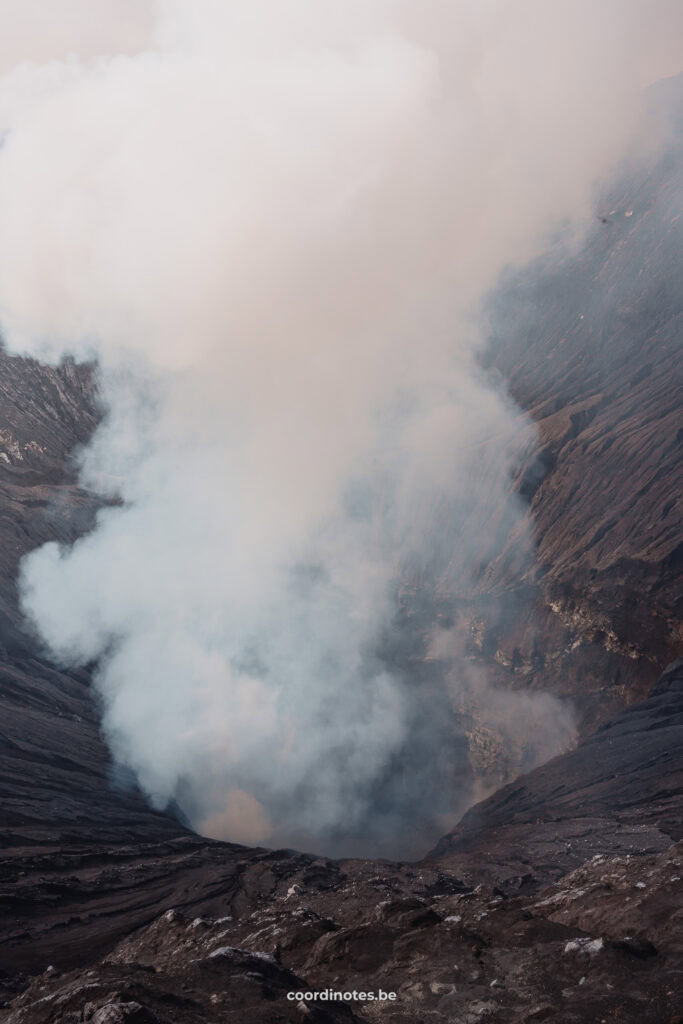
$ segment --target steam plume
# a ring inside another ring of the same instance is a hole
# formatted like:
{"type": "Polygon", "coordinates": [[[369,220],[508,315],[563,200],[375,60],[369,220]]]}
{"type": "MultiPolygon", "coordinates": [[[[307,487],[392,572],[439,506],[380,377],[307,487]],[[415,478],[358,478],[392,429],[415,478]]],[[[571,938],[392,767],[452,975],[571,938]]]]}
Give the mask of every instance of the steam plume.
{"type": "MultiPolygon", "coordinates": [[[[407,0],[161,0],[153,8],[115,0],[94,5],[54,0],[70,14],[74,39],[65,37],[64,21],[44,16],[55,43],[21,49],[21,64],[5,71],[0,90],[0,312],[9,348],[56,361],[68,353],[98,362],[104,421],[80,459],[83,484],[120,503],[100,512],[96,530],[66,550],[48,544],[25,560],[22,580],[24,607],[54,657],[70,663],[98,662],[96,680],[105,704],[104,726],[116,758],[131,767],[155,805],[176,799],[203,830],[232,839],[374,851],[388,835],[396,853],[416,823],[428,828],[470,798],[458,790],[450,681],[416,680],[395,655],[402,631],[397,592],[420,572],[439,573],[454,558],[450,577],[463,587],[480,551],[462,551],[462,533],[482,488],[530,543],[505,487],[522,416],[477,371],[477,305],[505,265],[533,258],[561,224],[581,230],[595,183],[622,155],[640,124],[639,91],[652,70],[666,65],[681,8],[665,1],[407,0]],[[96,34],[88,28],[93,6],[102,8],[96,34]]],[[[557,744],[567,741],[572,725],[546,697],[536,712],[557,724],[557,744]]]]}

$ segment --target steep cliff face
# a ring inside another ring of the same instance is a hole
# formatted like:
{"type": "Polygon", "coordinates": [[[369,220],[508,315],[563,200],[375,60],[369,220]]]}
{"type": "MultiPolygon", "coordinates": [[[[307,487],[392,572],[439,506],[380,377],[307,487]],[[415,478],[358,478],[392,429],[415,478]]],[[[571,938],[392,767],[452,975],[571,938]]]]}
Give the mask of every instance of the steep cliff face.
{"type": "Polygon", "coordinates": [[[653,853],[664,850],[683,837],[683,659],[678,659],[664,673],[647,699],[621,712],[575,749],[520,777],[468,811],[455,829],[441,840],[433,852],[433,857],[457,860],[457,854],[473,856],[485,878],[503,883],[503,875],[532,869],[537,880],[547,881],[560,876],[596,855],[608,856],[626,852],[653,853]]]}
{"type": "Polygon", "coordinates": [[[68,460],[75,448],[89,437],[96,422],[91,375],[87,369],[67,364],[54,370],[27,359],[11,358],[0,350],[0,643],[5,654],[32,651],[35,646],[24,636],[17,604],[15,582],[19,559],[30,549],[48,540],[66,541],[75,537],[87,527],[92,515],[92,501],[75,487],[75,473],[69,469],[68,460]]]}
{"type": "Polygon", "coordinates": [[[67,542],[87,530],[97,508],[93,497],[77,487],[69,459],[74,450],[92,434],[97,418],[90,370],[67,365],[56,369],[0,354],[0,799],[0,843],[4,849],[47,846],[54,851],[70,840],[92,843],[102,840],[124,841],[128,835],[158,837],[178,833],[179,827],[163,816],[152,812],[132,788],[113,785],[107,749],[99,735],[98,712],[87,672],[65,672],[45,660],[22,619],[17,600],[16,577],[19,560],[29,550],[49,540],[67,542]]]}
{"type": "Polygon", "coordinates": [[[556,255],[521,273],[512,274],[497,293],[491,309],[492,336],[486,356],[489,371],[500,375],[517,403],[530,414],[537,428],[513,485],[528,505],[536,543],[536,568],[522,578],[510,578],[509,565],[514,558],[515,536],[506,537],[497,556],[482,568],[481,591],[487,595],[504,592],[506,600],[484,597],[465,608],[473,655],[482,659],[507,686],[546,687],[575,698],[584,736],[621,705],[643,698],[662,670],[681,651],[680,576],[683,554],[681,371],[683,289],[682,150],[679,142],[648,172],[631,170],[601,201],[595,227],[577,254],[560,258],[556,255]]]}

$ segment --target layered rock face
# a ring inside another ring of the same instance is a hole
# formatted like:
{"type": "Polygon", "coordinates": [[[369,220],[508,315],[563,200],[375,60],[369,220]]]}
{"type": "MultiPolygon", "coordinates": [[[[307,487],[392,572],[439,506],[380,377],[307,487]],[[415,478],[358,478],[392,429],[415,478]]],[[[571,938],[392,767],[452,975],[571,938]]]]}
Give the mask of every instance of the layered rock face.
{"type": "Polygon", "coordinates": [[[536,542],[536,567],[522,579],[511,579],[508,566],[514,559],[515,537],[506,538],[498,555],[484,569],[485,590],[506,593],[506,600],[467,608],[474,655],[482,658],[510,686],[550,687],[575,699],[583,736],[622,705],[644,697],[665,666],[681,652],[680,581],[683,534],[680,496],[683,491],[681,414],[683,299],[682,151],[679,136],[666,155],[646,172],[630,170],[601,200],[595,226],[579,253],[569,257],[550,256],[535,267],[510,277],[497,293],[491,309],[492,334],[486,364],[501,375],[515,401],[531,415],[537,429],[513,486],[528,504],[536,542]]]}
{"type": "Polygon", "coordinates": [[[29,550],[50,540],[67,543],[89,529],[97,507],[93,497],[78,488],[70,457],[92,433],[98,417],[90,370],[69,365],[53,369],[0,353],[0,697],[3,706],[0,721],[0,841],[5,849],[47,844],[57,850],[70,839],[124,841],[129,834],[140,840],[148,832],[156,838],[179,831],[165,816],[154,814],[130,786],[118,785],[111,772],[108,753],[99,733],[98,712],[87,672],[64,672],[41,656],[40,648],[20,613],[15,582],[20,558],[29,550]]]}
{"type": "Polygon", "coordinates": [[[466,854],[478,860],[481,875],[497,883],[513,865],[521,875],[533,864],[533,876],[547,882],[599,855],[662,852],[683,837],[683,658],[668,667],[646,700],[624,710],[576,748],[512,782],[467,812],[456,828],[439,842],[432,855],[443,860],[466,854]]]}

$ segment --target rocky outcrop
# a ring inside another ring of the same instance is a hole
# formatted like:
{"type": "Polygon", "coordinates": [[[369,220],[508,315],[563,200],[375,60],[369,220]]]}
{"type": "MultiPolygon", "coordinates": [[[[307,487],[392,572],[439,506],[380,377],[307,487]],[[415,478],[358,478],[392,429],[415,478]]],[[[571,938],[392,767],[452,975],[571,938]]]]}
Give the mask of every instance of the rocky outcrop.
{"type": "Polygon", "coordinates": [[[251,850],[183,835],[162,842],[112,845],[63,841],[60,849],[5,850],[1,895],[5,912],[0,927],[0,955],[6,971],[4,1020],[17,1024],[64,1024],[108,1017],[165,1022],[298,1020],[379,1020],[400,1024],[418,1021],[565,1022],[636,1020],[649,1024],[676,1022],[678,984],[683,964],[683,843],[675,841],[683,830],[683,661],[667,670],[649,699],[630,708],[572,752],[551,761],[471,810],[425,862],[411,864],[329,859],[283,851],[251,850]],[[313,1002],[313,994],[325,992],[378,992],[397,993],[392,1003],[355,1001],[339,1007],[313,1002]]]}
{"type": "Polygon", "coordinates": [[[29,359],[11,358],[0,349],[0,656],[4,661],[17,656],[35,655],[35,645],[24,633],[16,595],[16,574],[20,559],[30,549],[49,540],[66,542],[83,533],[92,520],[94,502],[75,485],[75,474],[70,465],[70,457],[91,434],[97,421],[91,375],[87,368],[65,364],[58,369],[47,368],[29,359]]]}
{"type": "Polygon", "coordinates": [[[575,699],[584,736],[621,706],[644,697],[662,670],[681,650],[680,579],[683,539],[680,394],[683,381],[680,353],[683,324],[683,256],[681,111],[680,82],[668,90],[675,98],[676,140],[656,164],[629,170],[601,200],[593,230],[577,253],[546,256],[537,266],[508,276],[491,303],[491,339],[485,360],[490,372],[498,374],[517,403],[530,414],[536,427],[513,485],[529,509],[536,545],[536,568],[521,581],[508,576],[516,539],[511,535],[481,574],[487,593],[505,593],[505,600],[472,602],[462,613],[471,630],[473,652],[508,686],[549,687],[575,699]]]}
{"type": "Polygon", "coordinates": [[[223,895],[216,910],[196,916],[170,908],[80,970],[65,970],[50,963],[27,984],[15,978],[16,993],[0,1016],[8,1024],[63,1024],[102,1019],[171,1022],[201,1022],[381,1020],[402,1024],[431,1020],[516,1024],[533,1021],[586,1024],[600,1019],[675,1024],[681,963],[680,897],[683,848],[679,845],[660,854],[643,857],[596,857],[554,886],[538,892],[526,892],[523,880],[513,893],[485,883],[473,887],[436,865],[408,866],[362,862],[331,862],[274,854],[260,863],[258,886],[251,888],[246,878],[237,896],[223,895]],[[330,993],[373,993],[375,1000],[330,1001],[330,993]],[[380,991],[396,998],[379,1001],[380,991]]]}
{"type": "Polygon", "coordinates": [[[527,885],[544,883],[562,876],[596,855],[650,854],[664,851],[683,837],[683,658],[669,667],[646,700],[625,710],[572,751],[515,780],[467,812],[456,828],[439,842],[432,855],[462,868],[465,863],[476,864],[479,876],[504,885],[508,877],[526,876],[527,885]]]}
{"type": "Polygon", "coordinates": [[[67,363],[58,368],[44,367],[31,360],[9,357],[0,351],[0,703],[0,847],[8,854],[18,849],[60,850],[72,842],[124,842],[177,835],[180,829],[165,816],[152,812],[127,779],[113,775],[107,750],[99,734],[98,711],[88,672],[65,672],[41,657],[41,650],[24,622],[17,603],[16,578],[20,558],[29,550],[47,541],[70,542],[89,528],[98,505],[93,496],[78,488],[70,457],[92,433],[98,418],[91,371],[67,363]]]}

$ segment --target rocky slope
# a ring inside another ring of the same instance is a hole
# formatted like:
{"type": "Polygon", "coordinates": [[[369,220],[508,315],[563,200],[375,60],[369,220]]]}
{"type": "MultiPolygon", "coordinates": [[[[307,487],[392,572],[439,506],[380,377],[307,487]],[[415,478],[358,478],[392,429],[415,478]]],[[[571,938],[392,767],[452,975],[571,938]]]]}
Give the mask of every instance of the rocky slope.
{"type": "Polygon", "coordinates": [[[509,685],[548,686],[577,700],[584,735],[624,703],[643,698],[666,664],[681,652],[680,578],[683,550],[683,483],[680,340],[683,327],[683,138],[679,82],[673,92],[677,134],[666,155],[646,168],[630,169],[601,199],[594,228],[577,254],[548,256],[531,269],[509,275],[491,305],[491,339],[485,362],[501,376],[514,399],[531,415],[537,429],[515,483],[532,519],[537,551],[536,568],[522,580],[509,580],[508,564],[514,557],[515,538],[510,536],[483,575],[492,590],[505,582],[509,596],[496,607],[468,608],[473,648],[509,685]]]}
{"type": "Polygon", "coordinates": [[[3,891],[13,916],[0,934],[0,951],[14,976],[6,980],[4,1020],[11,1024],[71,1024],[82,1021],[194,1022],[383,1020],[396,1024],[449,1021],[476,1022],[679,1022],[683,948],[683,843],[674,841],[683,832],[683,662],[671,667],[649,699],[629,709],[575,751],[543,766],[472,811],[422,864],[332,860],[281,851],[255,851],[186,838],[163,844],[63,851],[61,856],[14,853],[5,870],[3,891]],[[306,998],[327,991],[396,993],[395,1000],[326,1005],[306,998]],[[30,981],[15,972],[21,967],[36,972],[30,981]]]}
{"type": "Polygon", "coordinates": [[[624,852],[648,854],[664,851],[683,836],[683,658],[668,667],[647,699],[626,709],[576,748],[512,782],[467,812],[454,831],[441,839],[432,856],[461,863],[460,856],[476,857],[480,876],[496,883],[505,882],[500,871],[530,872],[537,881],[551,881],[598,855],[611,856],[624,852]]]}
{"type": "Polygon", "coordinates": [[[123,842],[130,834],[136,838],[178,833],[165,816],[154,814],[134,791],[113,785],[108,754],[99,734],[98,714],[87,672],[64,672],[42,658],[37,642],[28,632],[17,605],[16,576],[20,557],[32,548],[49,540],[66,542],[75,538],[91,524],[96,507],[92,496],[77,488],[68,457],[92,432],[97,420],[90,370],[67,365],[55,370],[0,353],[0,802],[0,843],[5,850],[43,844],[58,850],[69,837],[123,842]]]}

